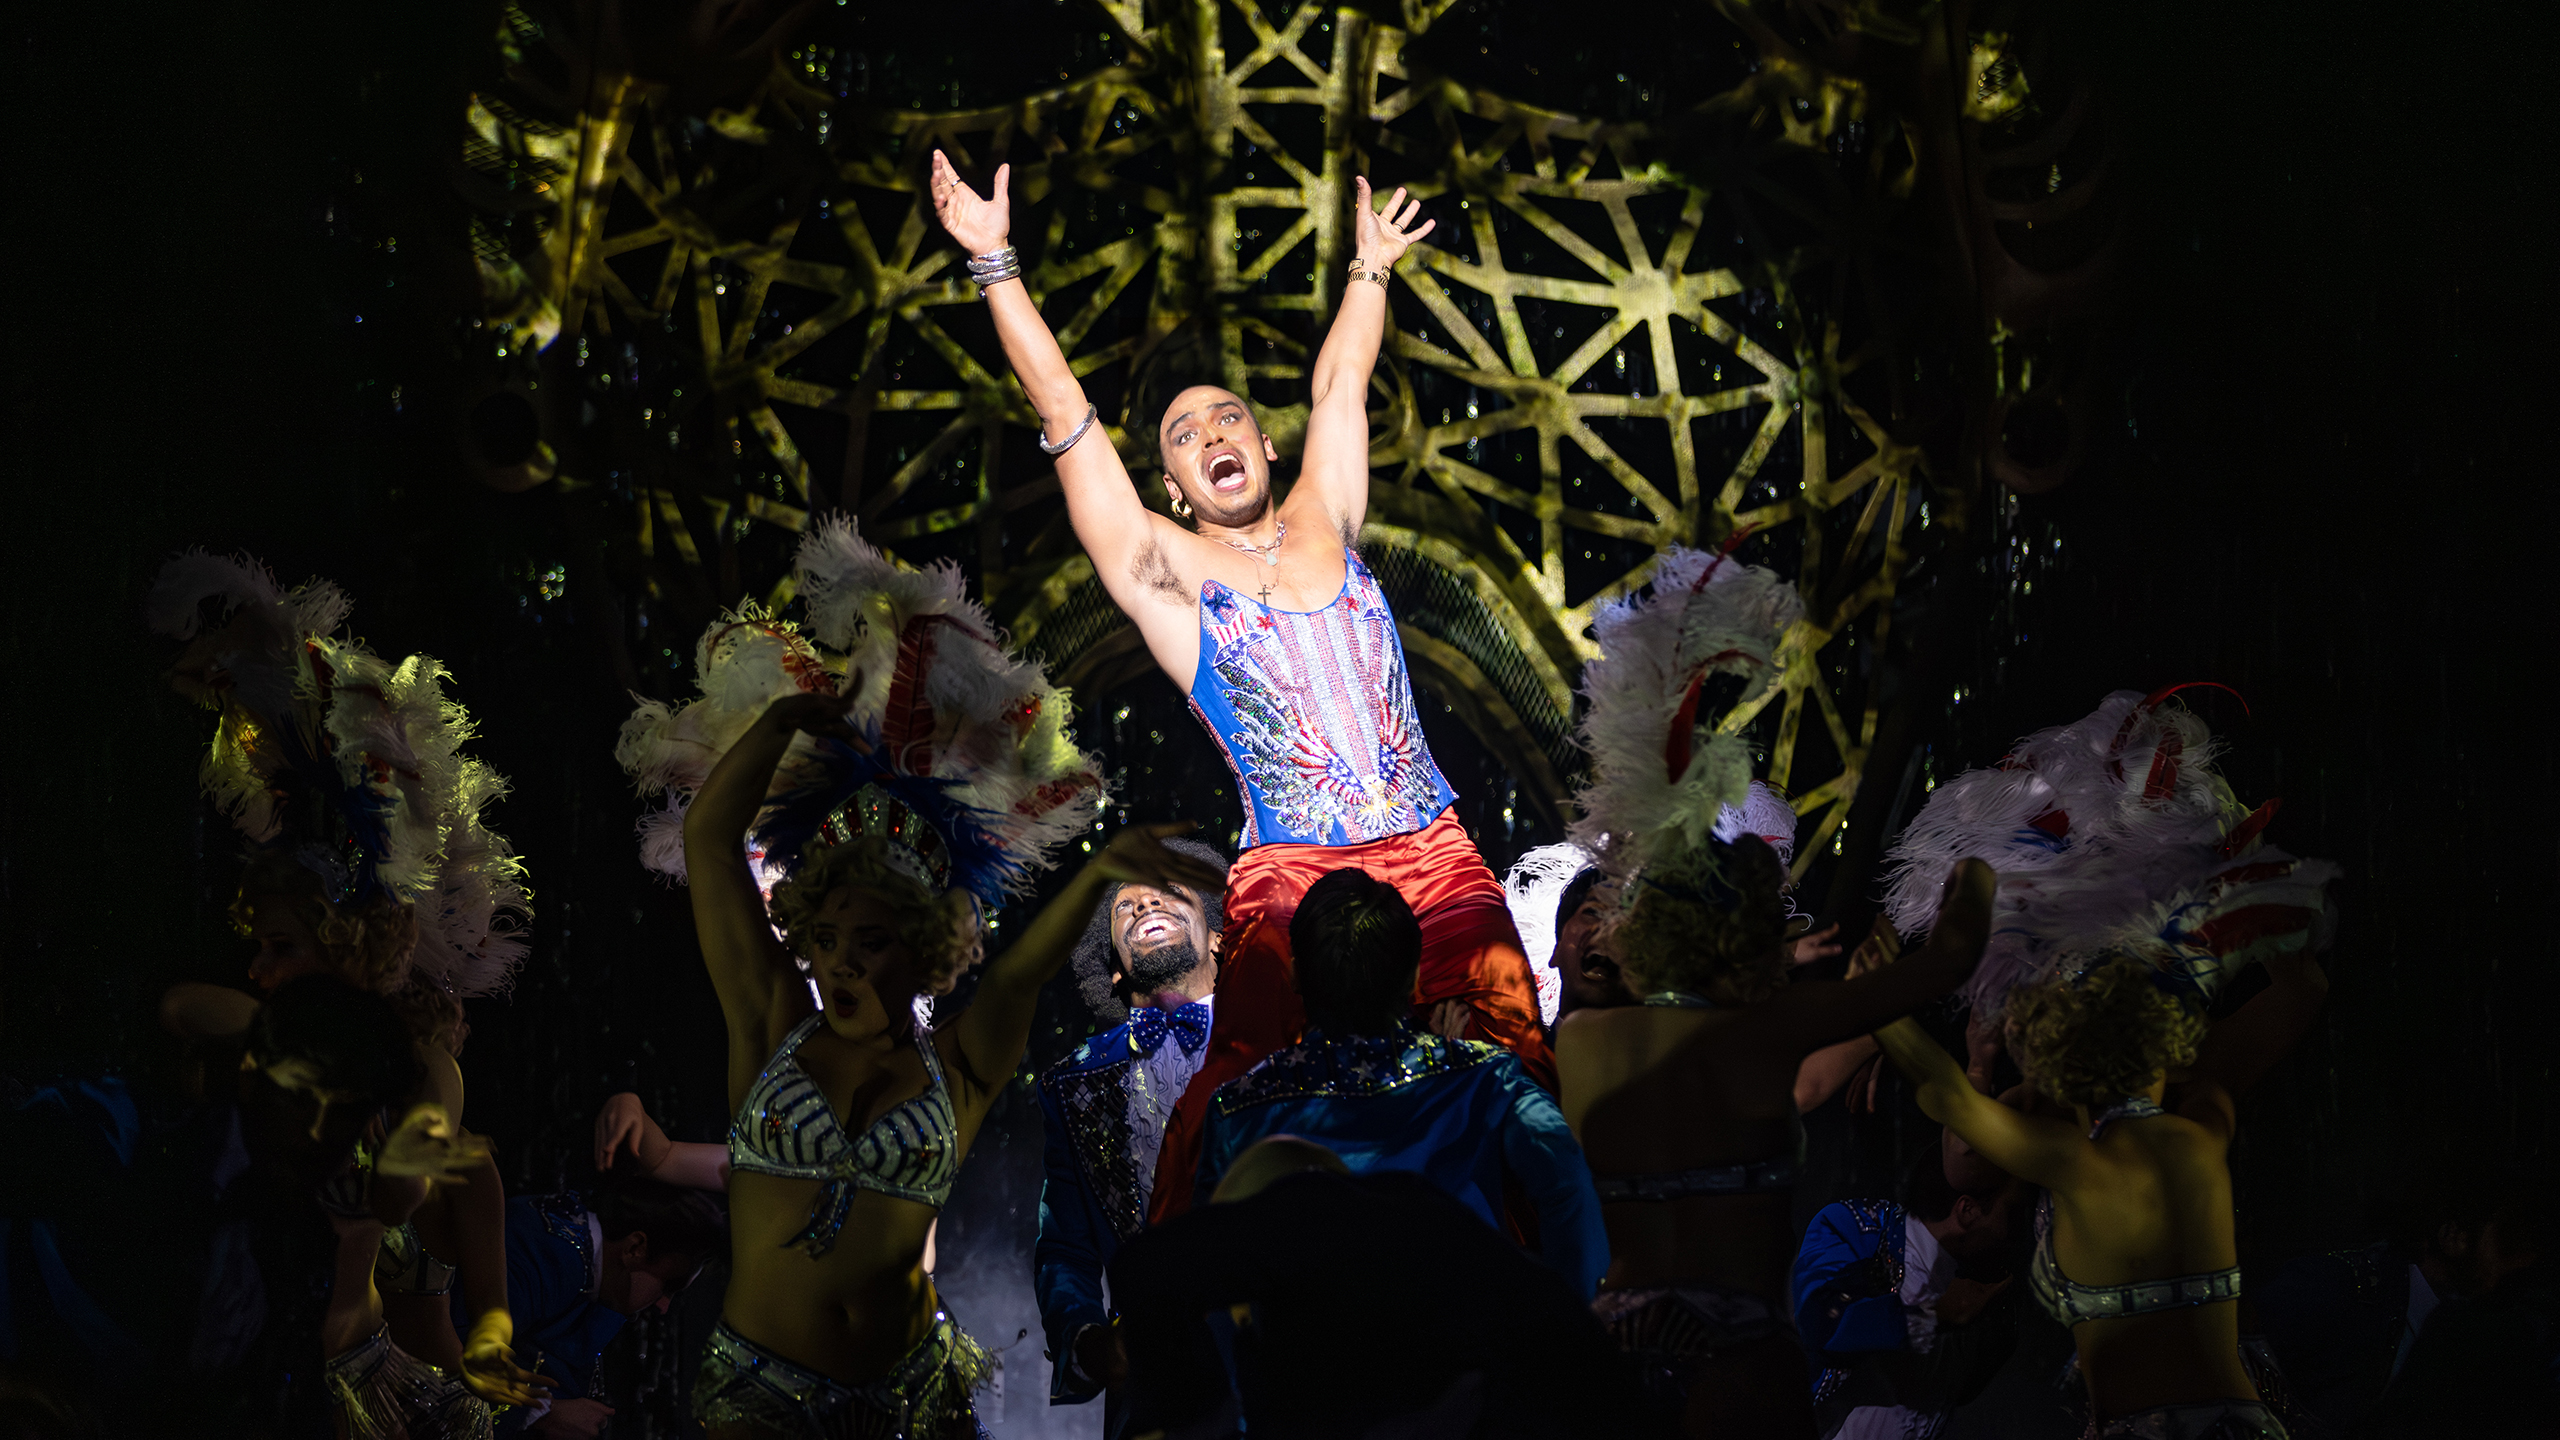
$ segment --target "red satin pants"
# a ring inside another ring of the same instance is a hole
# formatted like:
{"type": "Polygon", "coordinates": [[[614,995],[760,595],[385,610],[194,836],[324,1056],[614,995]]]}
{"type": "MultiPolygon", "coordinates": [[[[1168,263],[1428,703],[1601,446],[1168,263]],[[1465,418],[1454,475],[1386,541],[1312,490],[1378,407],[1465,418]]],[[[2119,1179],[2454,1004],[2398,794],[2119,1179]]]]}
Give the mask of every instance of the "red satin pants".
{"type": "Polygon", "coordinates": [[[1424,939],[1415,1006],[1418,1020],[1444,1001],[1459,1001],[1474,1011],[1479,1029],[1469,1032],[1514,1052],[1534,1078],[1551,1090],[1556,1086],[1552,1055],[1542,1029],[1535,986],[1499,881],[1488,868],[1452,810],[1447,810],[1421,831],[1345,847],[1276,843],[1250,848],[1230,869],[1224,901],[1226,922],[1208,1055],[1168,1122],[1152,1193],[1151,1219],[1158,1222],[1189,1209],[1208,1102],[1216,1087],[1241,1075],[1274,1051],[1300,1038],[1305,1012],[1294,986],[1289,927],[1300,899],[1315,880],[1337,869],[1358,868],[1395,886],[1416,914],[1424,939]]]}

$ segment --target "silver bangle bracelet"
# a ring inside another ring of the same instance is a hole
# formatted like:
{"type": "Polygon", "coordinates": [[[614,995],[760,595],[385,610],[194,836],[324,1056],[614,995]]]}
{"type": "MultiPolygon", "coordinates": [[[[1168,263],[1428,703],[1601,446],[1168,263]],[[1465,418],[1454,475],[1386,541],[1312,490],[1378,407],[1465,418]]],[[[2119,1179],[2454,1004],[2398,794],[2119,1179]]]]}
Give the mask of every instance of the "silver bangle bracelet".
{"type": "Polygon", "coordinates": [[[1044,431],[1038,440],[1040,447],[1048,456],[1055,457],[1061,455],[1074,446],[1096,422],[1098,411],[1096,406],[1089,403],[1088,412],[1082,423],[1065,440],[1053,443],[1048,440],[1044,431]]]}
{"type": "Polygon", "coordinates": [[[966,264],[972,280],[978,285],[981,299],[985,297],[988,287],[1006,280],[1020,278],[1021,271],[1018,253],[1015,247],[1006,246],[987,254],[968,257],[966,264]]]}

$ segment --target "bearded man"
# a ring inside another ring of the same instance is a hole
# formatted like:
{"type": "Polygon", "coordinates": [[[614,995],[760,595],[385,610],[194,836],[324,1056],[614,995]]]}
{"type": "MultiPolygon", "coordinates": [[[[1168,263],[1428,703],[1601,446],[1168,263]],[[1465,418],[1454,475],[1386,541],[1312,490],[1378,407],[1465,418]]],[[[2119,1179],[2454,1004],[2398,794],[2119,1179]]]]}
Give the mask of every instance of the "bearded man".
{"type": "Polygon", "coordinates": [[[1498,882],[1453,812],[1454,795],[1424,744],[1395,618],[1353,545],[1364,521],[1370,478],[1366,394],[1386,323],[1389,271],[1433,227],[1400,189],[1379,213],[1365,179],[1356,182],[1355,257],[1338,312],[1309,374],[1309,412],[1299,476],[1283,501],[1270,476],[1280,454],[1245,397],[1212,384],[1176,393],[1156,425],[1169,517],[1148,510],[1051,331],[1025,286],[1009,236],[1008,166],[982,199],[937,151],[930,184],[941,223],[965,248],[1009,360],[1042,424],[1072,526],[1106,591],[1130,618],[1160,669],[1184,692],[1233,767],[1245,813],[1224,904],[1231,923],[1209,1056],[1170,1123],[1151,1211],[1160,1220],[1187,1207],[1210,1094],[1301,1034],[1306,1020],[1292,977],[1289,922],[1309,884],[1329,872],[1354,866],[1398,888],[1425,936],[1415,1014],[1509,1049],[1549,1089],[1555,1077],[1531,975],[1498,882]]]}
{"type": "MultiPolygon", "coordinates": [[[[1072,961],[1085,1002],[1114,1027],[1085,1041],[1040,1078],[1046,1169],[1035,1252],[1035,1288],[1052,1362],[1051,1404],[1083,1403],[1111,1388],[1115,1399],[1106,1402],[1106,1435],[1121,1430],[1116,1385],[1126,1366],[1103,1294],[1103,1272],[1120,1245],[1144,1228],[1167,1119],[1206,1058],[1223,921],[1219,895],[1123,882],[1107,888],[1072,961]]],[[[1225,871],[1227,858],[1200,842],[1176,839],[1164,843],[1225,871]]]]}

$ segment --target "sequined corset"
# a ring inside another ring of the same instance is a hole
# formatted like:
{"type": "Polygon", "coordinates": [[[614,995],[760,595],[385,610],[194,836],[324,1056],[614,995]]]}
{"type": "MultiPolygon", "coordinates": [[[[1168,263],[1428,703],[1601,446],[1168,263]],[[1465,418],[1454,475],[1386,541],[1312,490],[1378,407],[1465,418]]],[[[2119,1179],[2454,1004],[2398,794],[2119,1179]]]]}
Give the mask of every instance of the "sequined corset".
{"type": "MultiPolygon", "coordinates": [[[[2028,1276],[2031,1292],[2048,1315],[2065,1326],[2091,1320],[2125,1318],[2159,1311],[2236,1300],[2242,1291],[2239,1267],[2158,1280],[2098,1286],[2080,1284],[2065,1276],[2053,1252],[2052,1200],[2049,1192],[2040,1202],[2036,1218],[2037,1241],[2028,1276]]],[[[2093,1141],[2115,1120],[2148,1118],[2166,1113],[2147,1099],[2133,1098],[2098,1115],[2089,1135],[2093,1141]]]]}
{"type": "Polygon", "coordinates": [[[1278,609],[1214,580],[1204,582],[1200,597],[1201,650],[1190,697],[1194,711],[1220,745],[1238,779],[1245,812],[1239,848],[1272,842],[1346,846],[1419,831],[1455,800],[1428,750],[1416,711],[1394,618],[1376,581],[1355,553],[1346,548],[1344,588],[1324,609],[1304,613],[1278,609]]]}
{"type": "Polygon", "coordinates": [[[857,1190],[867,1189],[940,1208],[951,1193],[960,1159],[956,1117],[931,1037],[920,1028],[915,1039],[930,1081],[924,1092],[891,1108],[858,1137],[849,1139],[820,1088],[797,1062],[796,1051],[823,1022],[823,1016],[811,1016],[794,1029],[752,1084],[727,1139],[733,1170],[826,1182],[813,1204],[810,1224],[785,1244],[806,1246],[815,1255],[830,1250],[857,1190]]]}

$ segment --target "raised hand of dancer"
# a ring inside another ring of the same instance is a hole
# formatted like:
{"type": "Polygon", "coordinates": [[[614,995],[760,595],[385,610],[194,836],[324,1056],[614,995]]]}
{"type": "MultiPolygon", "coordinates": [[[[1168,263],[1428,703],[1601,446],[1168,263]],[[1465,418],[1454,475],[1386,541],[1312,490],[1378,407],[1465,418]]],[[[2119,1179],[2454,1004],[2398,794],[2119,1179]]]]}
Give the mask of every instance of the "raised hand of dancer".
{"type": "Polygon", "coordinates": [[[1090,864],[1098,880],[1139,884],[1161,889],[1176,885],[1198,894],[1216,894],[1224,888],[1224,876],[1206,862],[1164,846],[1162,840],[1190,833],[1198,827],[1192,822],[1167,822],[1123,828],[1090,864]]]}
{"type": "Polygon", "coordinates": [[[971,255],[989,254],[1005,247],[1009,237],[1009,165],[1000,165],[994,174],[990,196],[982,198],[961,179],[943,152],[937,148],[932,157],[929,181],[935,212],[946,231],[971,255]]]}
{"type": "Polygon", "coordinates": [[[443,1106],[433,1103],[416,1105],[384,1139],[374,1165],[378,1176],[423,1178],[447,1185],[468,1185],[467,1173],[480,1167],[493,1154],[489,1140],[457,1129],[443,1106]]]}
{"type": "Polygon", "coordinates": [[[512,1319],[504,1310],[476,1324],[464,1342],[461,1359],[461,1378],[467,1387],[490,1404],[528,1406],[543,1403],[557,1382],[518,1364],[512,1352],[512,1319]]]}
{"type": "Polygon", "coordinates": [[[1879,916],[1867,937],[1852,953],[1843,978],[1855,978],[1893,963],[1901,954],[1901,939],[1884,917],[1879,916]]]}
{"type": "Polygon", "coordinates": [[[1804,965],[1838,954],[1843,947],[1837,938],[1839,926],[1836,922],[1817,931],[1811,931],[1788,942],[1788,960],[1791,965],[1804,965]]]}
{"type": "Polygon", "coordinates": [[[1852,961],[1849,977],[1839,982],[1790,985],[1768,1001],[1754,1032],[1760,1041],[1803,1055],[1868,1032],[1952,991],[1971,974],[1987,942],[1996,874],[1980,860],[1966,860],[1950,873],[1929,943],[1905,956],[1889,938],[1872,935],[1852,961]]]}
{"type": "MultiPolygon", "coordinates": [[[[1370,184],[1364,176],[1356,178],[1355,242],[1358,257],[1371,269],[1389,270],[1403,257],[1411,245],[1431,233],[1437,221],[1423,220],[1417,229],[1414,222],[1420,217],[1421,200],[1408,198],[1407,192],[1401,185],[1390,196],[1382,212],[1375,204],[1370,184]]],[[[1002,175],[999,171],[998,194],[1002,193],[1002,175]]]]}
{"type": "Polygon", "coordinates": [[[841,694],[821,691],[786,696],[771,703],[763,714],[762,723],[786,731],[793,731],[839,740],[868,755],[871,749],[868,739],[853,728],[847,716],[863,680],[858,671],[849,678],[841,694]]]}
{"type": "Polygon", "coordinates": [[[611,1172],[618,1152],[627,1148],[634,1159],[646,1170],[654,1171],[672,1145],[649,1118],[639,1097],[630,1091],[610,1095],[598,1112],[594,1127],[595,1167],[600,1174],[611,1172]]]}
{"type": "Polygon", "coordinates": [[[647,1113],[638,1095],[623,1091],[607,1098],[595,1121],[595,1167],[599,1173],[611,1173],[621,1152],[627,1151],[645,1173],[667,1183],[709,1191],[726,1191],[728,1171],[726,1144],[673,1141],[647,1113]]]}

